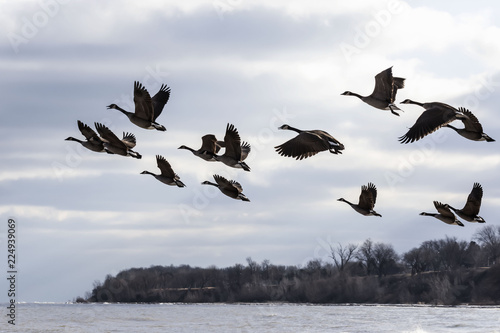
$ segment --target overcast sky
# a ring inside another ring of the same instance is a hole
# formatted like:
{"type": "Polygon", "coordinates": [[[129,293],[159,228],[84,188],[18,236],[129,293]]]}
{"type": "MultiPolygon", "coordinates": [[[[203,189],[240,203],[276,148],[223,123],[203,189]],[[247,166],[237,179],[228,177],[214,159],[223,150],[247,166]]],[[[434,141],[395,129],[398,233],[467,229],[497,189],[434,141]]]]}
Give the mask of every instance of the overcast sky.
{"type": "MultiPolygon", "coordinates": [[[[425,241],[449,236],[468,241],[482,225],[466,223],[464,227],[450,226],[430,217],[419,216],[420,211],[434,212],[434,199],[462,208],[474,182],[482,183],[484,194],[480,215],[491,225],[497,225],[500,202],[498,142],[470,142],[446,127],[417,142],[403,146],[397,139],[411,127],[423,109],[415,105],[401,105],[401,117],[371,107],[355,97],[340,95],[347,90],[369,96],[377,73],[393,65],[394,76],[406,78],[406,87],[398,92],[397,103],[407,98],[422,102],[438,101],[469,108],[480,120],[486,133],[500,141],[499,93],[500,83],[500,5],[490,1],[459,2],[449,1],[292,1],[230,0],[200,1],[0,1],[1,61],[0,89],[1,135],[0,203],[3,261],[1,265],[7,271],[5,243],[8,217],[17,221],[18,301],[68,301],[92,289],[92,283],[129,268],[156,265],[227,266],[246,263],[247,256],[260,263],[267,258],[274,264],[303,265],[312,259],[328,260],[328,244],[361,244],[365,239],[392,244],[400,255],[425,241]],[[202,135],[212,133],[222,140],[227,123],[235,124],[242,139],[253,146],[247,161],[251,172],[229,168],[221,163],[209,163],[177,147],[184,145],[199,149],[202,135]],[[164,82],[171,87],[171,98],[157,121],[167,128],[166,133],[138,128],[118,111],[105,109],[111,102],[132,110],[133,81],[141,81],[153,96],[164,82]],[[90,152],[65,137],[83,138],[77,129],[77,119],[93,127],[94,122],[103,122],[119,135],[124,131],[135,133],[141,159],[90,152]],[[296,133],[276,129],[284,123],[303,129],[323,129],[346,145],[341,156],[324,152],[302,161],[279,156],[273,148],[293,137],[296,133]],[[379,188],[375,209],[382,217],[363,217],[337,198],[343,197],[357,203],[361,186],[371,181],[379,188]],[[213,179],[215,173],[240,182],[250,202],[235,200],[200,182],[213,179]],[[187,188],[166,186],[141,171],[157,172],[156,154],[166,157],[187,188]]],[[[0,287],[8,289],[4,278],[0,287]]]]}

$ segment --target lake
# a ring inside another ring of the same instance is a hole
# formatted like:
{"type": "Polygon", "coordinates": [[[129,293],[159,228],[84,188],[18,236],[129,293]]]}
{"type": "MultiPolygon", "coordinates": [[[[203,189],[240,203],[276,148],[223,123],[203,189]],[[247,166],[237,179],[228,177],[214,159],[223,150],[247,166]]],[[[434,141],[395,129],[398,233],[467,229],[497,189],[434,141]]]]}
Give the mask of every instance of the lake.
{"type": "Polygon", "coordinates": [[[409,305],[331,305],[277,304],[75,304],[41,303],[16,303],[15,327],[7,323],[9,318],[5,316],[7,304],[2,304],[3,312],[0,332],[73,332],[166,332],[171,333],[180,332],[199,333],[222,332],[257,332],[261,333],[276,332],[411,332],[419,333],[430,332],[474,332],[489,333],[500,332],[500,306],[458,306],[454,307],[409,305]]]}

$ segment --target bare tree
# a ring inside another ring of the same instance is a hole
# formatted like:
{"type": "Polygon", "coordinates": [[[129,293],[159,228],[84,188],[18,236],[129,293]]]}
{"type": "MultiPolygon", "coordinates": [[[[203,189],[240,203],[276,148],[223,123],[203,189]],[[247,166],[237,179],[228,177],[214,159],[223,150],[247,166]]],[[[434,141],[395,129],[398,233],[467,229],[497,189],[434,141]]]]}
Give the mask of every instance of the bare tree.
{"type": "Polygon", "coordinates": [[[303,270],[307,275],[310,280],[318,279],[323,273],[324,271],[322,268],[323,264],[321,259],[319,258],[315,258],[317,259],[312,259],[308,261],[303,270]]]}
{"type": "Polygon", "coordinates": [[[253,285],[257,285],[259,283],[260,275],[260,265],[250,257],[247,257],[246,260],[248,265],[247,267],[247,271],[248,271],[250,276],[250,280],[253,285]]]}
{"type": "Polygon", "coordinates": [[[330,244],[330,256],[333,260],[338,270],[342,272],[351,259],[355,256],[355,252],[358,246],[354,244],[349,244],[345,247],[343,247],[339,242],[338,245],[336,249],[334,249],[330,244]]]}
{"type": "Polygon", "coordinates": [[[442,265],[445,270],[453,270],[459,268],[464,262],[468,245],[467,241],[457,241],[456,237],[448,237],[447,235],[446,239],[438,241],[440,245],[439,254],[441,258],[442,265]]]}
{"type": "Polygon", "coordinates": [[[381,243],[374,243],[368,238],[359,248],[354,255],[364,266],[368,275],[376,273],[380,276],[388,274],[390,270],[396,268],[399,257],[392,245],[381,243]]]}
{"type": "Polygon", "coordinates": [[[418,274],[427,270],[430,265],[426,254],[429,253],[424,247],[420,247],[418,248],[414,248],[407,252],[403,254],[403,261],[411,267],[411,275],[418,274]]]}
{"type": "Polygon", "coordinates": [[[423,271],[421,268],[420,252],[420,248],[414,248],[403,254],[402,258],[404,263],[411,267],[411,275],[417,274],[423,271]]]}
{"type": "Polygon", "coordinates": [[[246,260],[249,268],[251,272],[257,272],[259,268],[259,264],[250,257],[247,257],[246,260]]]}
{"type": "Polygon", "coordinates": [[[439,253],[441,247],[439,241],[435,240],[428,241],[424,241],[419,248],[423,250],[425,255],[423,259],[425,262],[428,270],[437,271],[441,270],[442,266],[442,262],[439,253]]]}
{"type": "Polygon", "coordinates": [[[495,264],[497,260],[500,256],[500,226],[496,226],[488,225],[479,230],[473,235],[473,239],[477,240],[478,242],[486,253],[487,257],[487,264],[490,265],[495,264]]]}
{"type": "Polygon", "coordinates": [[[263,260],[260,266],[261,266],[261,278],[264,280],[268,280],[270,277],[270,269],[271,265],[270,260],[266,259],[264,260],[263,260]]]}
{"type": "Polygon", "coordinates": [[[476,242],[472,241],[470,241],[467,248],[463,264],[467,267],[476,267],[480,264],[481,256],[481,248],[476,242]]]}
{"type": "Polygon", "coordinates": [[[365,267],[367,275],[370,275],[375,269],[375,260],[373,254],[373,243],[371,239],[367,239],[359,248],[356,252],[355,254],[355,258],[359,260],[364,267],[365,267]]]}
{"type": "Polygon", "coordinates": [[[373,247],[373,257],[375,266],[378,276],[387,275],[390,271],[392,269],[396,267],[396,264],[399,259],[399,257],[394,249],[392,245],[388,244],[380,243],[376,243],[373,247]]]}

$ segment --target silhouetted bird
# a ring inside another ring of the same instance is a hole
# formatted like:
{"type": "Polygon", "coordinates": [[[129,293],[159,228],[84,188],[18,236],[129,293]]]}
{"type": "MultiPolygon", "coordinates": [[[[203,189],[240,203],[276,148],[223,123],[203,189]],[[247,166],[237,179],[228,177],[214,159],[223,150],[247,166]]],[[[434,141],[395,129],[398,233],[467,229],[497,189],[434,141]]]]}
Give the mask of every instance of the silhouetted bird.
{"type": "Polygon", "coordinates": [[[185,184],[181,181],[179,177],[173,170],[170,164],[164,157],[160,155],[156,155],[157,165],[161,172],[160,174],[155,174],[151,172],[147,171],[140,172],[142,174],[147,174],[151,175],[161,182],[168,185],[181,187],[185,187],[185,184]]]}
{"type": "Polygon", "coordinates": [[[457,119],[467,119],[467,116],[465,115],[457,109],[447,104],[438,102],[422,103],[417,102],[407,99],[400,103],[405,104],[415,104],[421,106],[426,109],[418,118],[413,126],[409,129],[405,135],[398,138],[401,143],[410,143],[416,141],[446,125],[457,119]]]}
{"type": "Polygon", "coordinates": [[[135,112],[133,113],[125,110],[115,104],[111,104],[106,108],[111,109],[117,109],[127,116],[132,123],[142,128],[149,129],[154,129],[162,131],[167,130],[164,126],[157,123],[156,120],[161,113],[170,96],[171,89],[163,84],[157,94],[151,98],[150,94],[141,83],[134,81],[134,96],[135,112]]]}
{"type": "Polygon", "coordinates": [[[207,161],[216,161],[215,156],[221,148],[214,134],[207,134],[202,137],[202,143],[201,147],[197,150],[184,145],[182,145],[177,149],[185,149],[191,151],[194,155],[203,159],[207,161]]]}
{"type": "Polygon", "coordinates": [[[458,220],[450,209],[445,205],[437,201],[433,201],[434,205],[438,213],[428,213],[424,212],[420,213],[420,215],[425,216],[431,216],[447,224],[452,225],[464,226],[463,223],[458,220]]]}
{"type": "Polygon", "coordinates": [[[215,186],[224,194],[229,197],[240,200],[245,201],[250,201],[242,192],[242,186],[237,182],[233,180],[228,180],[221,176],[215,174],[213,176],[216,182],[214,183],[207,181],[202,182],[202,184],[215,186]]]}
{"type": "Polygon", "coordinates": [[[482,186],[478,183],[474,183],[473,187],[471,191],[463,208],[461,209],[457,209],[453,207],[448,204],[445,205],[452,210],[461,218],[469,222],[485,223],[485,221],[482,217],[478,216],[481,204],[483,193],[482,186]]]}
{"type": "Polygon", "coordinates": [[[245,154],[243,153],[241,141],[239,134],[236,128],[231,124],[227,124],[226,131],[224,138],[225,151],[223,155],[214,155],[215,160],[223,163],[231,167],[236,168],[240,168],[246,171],[250,171],[250,167],[243,161],[247,156],[250,149],[250,145],[246,144],[245,147],[245,154]]]}
{"type": "Polygon", "coordinates": [[[376,108],[384,110],[389,110],[398,117],[400,115],[393,110],[401,110],[394,104],[398,88],[403,90],[405,78],[393,77],[392,72],[392,67],[391,67],[375,75],[375,86],[371,95],[365,96],[349,91],[346,91],[340,95],[354,96],[358,97],[364,102],[376,108]]]}
{"type": "Polygon", "coordinates": [[[475,115],[470,111],[464,108],[458,108],[459,111],[467,117],[459,119],[464,123],[464,128],[457,128],[449,124],[445,125],[445,126],[453,129],[460,135],[467,139],[475,141],[483,141],[492,142],[496,141],[483,132],[482,126],[475,115]]]}
{"type": "Polygon", "coordinates": [[[79,120],[77,121],[78,127],[83,136],[87,139],[84,141],[71,137],[66,138],[65,140],[78,142],[84,147],[90,150],[97,152],[105,152],[103,141],[102,140],[93,129],[79,120]]]}
{"type": "Polygon", "coordinates": [[[275,150],[281,155],[287,157],[292,157],[301,160],[308,157],[313,156],[319,152],[328,150],[334,154],[342,154],[341,150],[344,150],[344,145],[327,132],[320,130],[301,130],[285,124],[278,128],[284,130],[291,130],[297,132],[297,136],[276,147],[275,150]]]}
{"type": "Polygon", "coordinates": [[[123,139],[120,140],[111,130],[102,124],[96,122],[95,125],[96,128],[103,141],[105,151],[111,154],[116,154],[124,156],[130,156],[134,158],[141,159],[142,156],[139,153],[132,150],[136,144],[136,140],[135,136],[131,133],[123,133],[123,139]]]}
{"type": "Polygon", "coordinates": [[[381,217],[382,216],[373,210],[376,201],[377,195],[377,190],[374,184],[369,182],[367,186],[365,185],[362,186],[358,204],[352,203],[343,198],[337,199],[348,204],[357,212],[363,215],[368,216],[377,216],[381,217]]]}

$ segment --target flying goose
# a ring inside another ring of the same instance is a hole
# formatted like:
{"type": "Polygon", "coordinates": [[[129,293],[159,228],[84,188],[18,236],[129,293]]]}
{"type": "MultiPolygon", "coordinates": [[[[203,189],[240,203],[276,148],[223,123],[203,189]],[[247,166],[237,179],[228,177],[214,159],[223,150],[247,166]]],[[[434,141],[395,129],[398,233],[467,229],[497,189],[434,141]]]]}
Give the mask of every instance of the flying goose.
{"type": "Polygon", "coordinates": [[[458,220],[450,209],[445,205],[437,201],[433,201],[434,205],[438,212],[439,213],[429,213],[423,212],[418,215],[427,216],[431,216],[447,224],[452,225],[464,226],[463,223],[458,220]]]}
{"type": "Polygon", "coordinates": [[[250,145],[246,144],[244,149],[242,149],[241,140],[238,132],[236,128],[231,124],[227,124],[226,131],[224,138],[225,151],[223,155],[214,155],[215,160],[223,163],[231,167],[236,168],[241,168],[246,171],[250,171],[250,167],[243,161],[247,156],[250,150],[250,145]],[[246,153],[241,152],[245,149],[246,153]]]}
{"type": "Polygon", "coordinates": [[[410,143],[418,140],[457,119],[464,120],[468,119],[467,115],[466,115],[459,110],[447,104],[438,102],[421,103],[408,99],[407,99],[400,103],[405,104],[415,104],[424,108],[425,110],[417,119],[415,123],[407,132],[407,133],[399,138],[400,143],[410,143]]]}
{"type": "Polygon", "coordinates": [[[460,119],[464,124],[464,128],[457,128],[449,124],[445,125],[445,126],[453,129],[460,135],[470,140],[477,141],[483,141],[492,142],[496,141],[483,132],[482,126],[475,115],[467,109],[460,107],[458,110],[467,117],[460,119]]]}
{"type": "Polygon", "coordinates": [[[117,109],[127,116],[132,123],[142,128],[149,129],[155,129],[161,131],[166,131],[166,128],[156,122],[157,117],[160,115],[165,105],[168,101],[170,96],[170,88],[163,84],[157,94],[152,99],[149,93],[142,84],[135,80],[134,85],[134,96],[135,112],[133,113],[125,110],[115,104],[111,104],[106,108],[111,109],[117,109]]]}
{"type": "MultiPolygon", "coordinates": [[[[251,148],[250,144],[244,141],[242,141],[241,144],[240,149],[241,147],[241,160],[244,161],[247,157],[251,150],[251,148]]],[[[226,146],[224,141],[220,141],[218,140],[216,141],[217,151],[221,149],[219,148],[225,148],[226,146]]]]}
{"type": "Polygon", "coordinates": [[[244,201],[250,201],[242,192],[242,186],[237,182],[233,180],[228,180],[225,178],[216,174],[213,176],[216,182],[214,183],[207,181],[202,182],[202,184],[215,186],[224,194],[232,198],[244,201]]]}
{"type": "Polygon", "coordinates": [[[184,145],[182,145],[177,149],[185,149],[191,151],[194,155],[199,157],[207,161],[217,161],[214,157],[220,150],[220,146],[214,134],[207,134],[202,137],[202,143],[201,147],[197,150],[184,145]]]}
{"type": "Polygon", "coordinates": [[[86,137],[86,141],[84,141],[71,137],[66,138],[65,140],[78,142],[84,147],[90,150],[97,152],[104,152],[104,146],[103,142],[93,129],[79,120],[77,120],[79,131],[86,137]]]}
{"type": "Polygon", "coordinates": [[[340,95],[354,96],[358,97],[364,102],[376,108],[384,110],[389,110],[398,117],[400,115],[393,110],[400,110],[394,103],[398,89],[403,89],[405,78],[393,77],[392,72],[392,65],[391,67],[381,72],[375,76],[375,86],[371,95],[366,96],[362,96],[356,93],[350,91],[346,91],[340,95]]]}
{"type": "Polygon", "coordinates": [[[336,154],[342,153],[341,150],[344,150],[344,145],[328,133],[321,130],[301,130],[285,124],[277,129],[286,130],[291,130],[299,133],[297,136],[278,146],[274,147],[278,154],[287,157],[292,157],[301,160],[314,155],[322,151],[329,150],[331,153],[336,154]]]}
{"type": "Polygon", "coordinates": [[[373,209],[376,202],[377,192],[376,186],[373,183],[369,182],[367,186],[365,185],[362,186],[358,204],[352,203],[343,198],[337,199],[348,204],[357,212],[363,215],[368,216],[377,216],[381,217],[382,216],[373,210],[373,209]]]}
{"type": "Polygon", "coordinates": [[[139,153],[132,150],[136,144],[136,139],[134,135],[130,133],[123,133],[123,139],[121,140],[107,127],[100,123],[95,122],[95,126],[103,141],[105,151],[111,154],[116,154],[124,156],[130,156],[134,158],[141,159],[142,157],[139,153]]]}
{"type": "Polygon", "coordinates": [[[173,170],[170,164],[164,157],[160,155],[156,155],[157,165],[161,172],[160,174],[155,174],[151,172],[147,171],[140,172],[143,174],[147,174],[151,175],[161,182],[168,185],[181,187],[185,187],[185,184],[181,181],[179,177],[173,170]]]}
{"type": "Polygon", "coordinates": [[[461,209],[457,209],[447,204],[445,206],[449,208],[455,212],[459,217],[469,222],[485,223],[485,220],[481,217],[477,215],[480,209],[483,192],[482,186],[478,182],[474,183],[471,191],[463,208],[461,209]]]}

